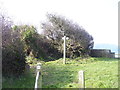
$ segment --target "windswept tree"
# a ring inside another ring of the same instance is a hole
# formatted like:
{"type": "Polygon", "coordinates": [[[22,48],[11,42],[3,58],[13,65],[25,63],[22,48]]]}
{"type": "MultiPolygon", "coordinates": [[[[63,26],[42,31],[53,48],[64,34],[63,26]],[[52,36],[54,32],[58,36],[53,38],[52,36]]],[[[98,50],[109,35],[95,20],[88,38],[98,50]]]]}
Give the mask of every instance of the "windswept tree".
{"type": "Polygon", "coordinates": [[[62,16],[53,14],[47,14],[48,21],[47,21],[43,23],[42,24],[42,29],[44,30],[44,34],[48,39],[52,40],[55,45],[58,49],[62,51],[62,47],[61,47],[63,42],[62,38],[64,35],[68,37],[69,37],[69,39],[67,43],[67,51],[68,49],[67,53],[68,57],[74,57],[88,54],[90,49],[93,48],[93,43],[94,45],[93,38],[84,28],[83,28],[76,23],[74,23],[66,18],[62,16]]]}

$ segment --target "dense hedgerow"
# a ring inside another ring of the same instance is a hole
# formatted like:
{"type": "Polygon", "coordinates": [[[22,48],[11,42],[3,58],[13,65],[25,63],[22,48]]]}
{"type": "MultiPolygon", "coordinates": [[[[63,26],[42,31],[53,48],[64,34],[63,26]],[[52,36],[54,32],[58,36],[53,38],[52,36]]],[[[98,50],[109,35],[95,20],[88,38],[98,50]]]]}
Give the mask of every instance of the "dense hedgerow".
{"type": "Polygon", "coordinates": [[[25,63],[26,65],[25,60],[25,56],[23,50],[21,48],[23,47],[19,47],[21,49],[18,49],[18,46],[20,45],[16,46],[12,45],[7,47],[3,49],[2,50],[2,71],[3,73],[2,74],[6,76],[7,75],[19,75],[23,73],[25,69],[25,63]]]}
{"type": "Polygon", "coordinates": [[[0,23],[1,26],[2,24],[2,31],[1,29],[2,33],[2,72],[3,76],[14,75],[19,75],[23,73],[25,69],[25,58],[24,47],[23,43],[20,38],[21,37],[20,32],[16,31],[13,31],[12,28],[12,22],[8,19],[10,18],[7,18],[1,15],[0,17],[0,21],[3,21],[1,22],[0,23]]]}

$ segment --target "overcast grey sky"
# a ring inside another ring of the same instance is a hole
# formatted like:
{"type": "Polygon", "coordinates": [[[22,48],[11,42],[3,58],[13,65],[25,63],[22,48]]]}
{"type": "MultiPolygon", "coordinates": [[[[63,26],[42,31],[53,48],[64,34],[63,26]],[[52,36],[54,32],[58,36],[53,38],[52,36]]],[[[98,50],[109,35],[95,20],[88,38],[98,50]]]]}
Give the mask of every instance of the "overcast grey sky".
{"type": "Polygon", "coordinates": [[[74,21],[75,22],[79,23],[80,27],[81,26],[93,36],[95,44],[102,43],[114,44],[117,45],[118,43],[118,1],[120,0],[0,0],[1,5],[7,13],[13,20],[16,23],[32,24],[36,26],[37,27],[39,32],[41,32],[40,26],[40,22],[45,20],[46,19],[45,16],[47,12],[50,13],[56,13],[64,16],[74,21]]]}

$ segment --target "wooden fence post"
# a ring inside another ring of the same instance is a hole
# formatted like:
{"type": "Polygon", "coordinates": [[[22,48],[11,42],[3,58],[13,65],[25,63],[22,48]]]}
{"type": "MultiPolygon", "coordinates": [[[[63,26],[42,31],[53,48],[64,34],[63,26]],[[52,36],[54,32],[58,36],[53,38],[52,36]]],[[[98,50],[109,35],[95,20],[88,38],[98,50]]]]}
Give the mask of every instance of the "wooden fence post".
{"type": "Polygon", "coordinates": [[[41,63],[38,63],[36,69],[37,72],[35,84],[35,90],[37,90],[37,88],[42,88],[42,81],[41,68],[41,63]]]}
{"type": "Polygon", "coordinates": [[[79,84],[81,89],[79,90],[84,90],[85,86],[85,82],[84,75],[84,71],[82,70],[78,72],[78,77],[79,75],[78,80],[79,78],[79,84]]]}

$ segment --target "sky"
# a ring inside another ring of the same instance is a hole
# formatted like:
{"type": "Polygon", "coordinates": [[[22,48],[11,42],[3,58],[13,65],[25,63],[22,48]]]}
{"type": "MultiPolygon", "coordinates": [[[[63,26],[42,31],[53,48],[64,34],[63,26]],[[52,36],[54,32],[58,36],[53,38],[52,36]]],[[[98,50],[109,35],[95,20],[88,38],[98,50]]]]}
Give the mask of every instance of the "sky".
{"type": "Polygon", "coordinates": [[[40,23],[46,20],[46,13],[56,13],[60,15],[64,16],[69,19],[75,22],[76,22],[86,30],[89,34],[93,36],[95,44],[99,44],[103,43],[110,44],[118,45],[118,1],[120,0],[0,0],[0,7],[2,7],[4,12],[5,12],[11,17],[15,24],[32,24],[36,26],[38,30],[39,34],[41,32],[40,23]]]}

